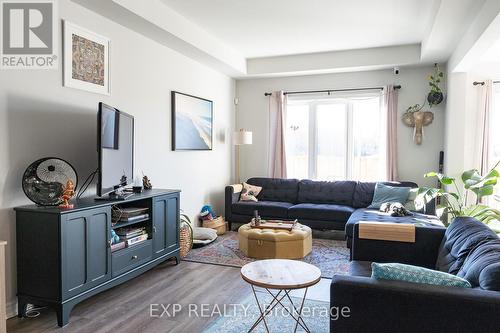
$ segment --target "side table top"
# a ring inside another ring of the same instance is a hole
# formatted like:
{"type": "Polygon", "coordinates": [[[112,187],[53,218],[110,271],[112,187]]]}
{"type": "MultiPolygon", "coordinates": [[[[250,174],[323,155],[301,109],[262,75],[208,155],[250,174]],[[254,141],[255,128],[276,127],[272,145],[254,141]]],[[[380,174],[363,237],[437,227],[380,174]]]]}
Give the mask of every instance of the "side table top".
{"type": "Polygon", "coordinates": [[[320,269],[313,265],[301,261],[282,259],[270,259],[266,260],[261,260],[250,263],[242,267],[241,272],[242,278],[247,282],[258,287],[273,289],[299,289],[309,287],[319,282],[321,278],[321,273],[320,269]]]}

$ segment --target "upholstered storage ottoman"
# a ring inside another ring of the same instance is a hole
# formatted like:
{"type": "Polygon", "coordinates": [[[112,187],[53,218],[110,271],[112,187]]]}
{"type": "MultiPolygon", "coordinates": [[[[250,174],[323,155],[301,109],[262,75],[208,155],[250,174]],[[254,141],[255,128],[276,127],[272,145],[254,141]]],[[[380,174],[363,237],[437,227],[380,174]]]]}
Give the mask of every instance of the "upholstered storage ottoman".
{"type": "Polygon", "coordinates": [[[310,253],[312,249],[312,235],[311,228],[297,223],[292,231],[276,229],[265,229],[251,228],[249,223],[240,227],[238,231],[239,241],[239,249],[249,257],[261,259],[299,259],[304,257],[310,253]]]}

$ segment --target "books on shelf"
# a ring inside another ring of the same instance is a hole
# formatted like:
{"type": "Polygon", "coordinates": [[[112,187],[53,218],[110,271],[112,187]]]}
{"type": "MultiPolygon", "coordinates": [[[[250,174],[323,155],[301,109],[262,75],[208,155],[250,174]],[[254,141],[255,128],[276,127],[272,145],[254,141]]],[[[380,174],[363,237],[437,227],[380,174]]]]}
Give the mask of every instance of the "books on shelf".
{"type": "Polygon", "coordinates": [[[119,243],[111,244],[111,252],[113,252],[117,251],[126,247],[126,245],[125,241],[120,241],[119,243]]]}
{"type": "Polygon", "coordinates": [[[145,219],[149,218],[149,214],[145,213],[147,214],[143,214],[132,216],[124,217],[122,216],[119,221],[122,222],[130,222],[145,219]]]}
{"type": "Polygon", "coordinates": [[[126,207],[122,208],[117,208],[113,210],[112,217],[113,223],[124,222],[131,222],[149,218],[148,208],[138,207],[126,207]]]}
{"type": "Polygon", "coordinates": [[[121,238],[125,238],[125,239],[137,236],[142,234],[146,232],[146,231],[145,227],[128,227],[130,228],[125,227],[124,228],[120,228],[115,230],[116,234],[121,238]]]}
{"type": "Polygon", "coordinates": [[[146,233],[143,234],[135,237],[133,237],[126,240],[125,239],[126,246],[129,247],[143,242],[147,240],[148,238],[148,234],[146,233]]]}
{"type": "Polygon", "coordinates": [[[122,217],[118,219],[113,219],[113,224],[125,223],[132,222],[141,221],[149,219],[149,214],[141,214],[141,215],[126,217],[122,217]]]}
{"type": "Polygon", "coordinates": [[[126,207],[124,208],[120,208],[121,217],[126,217],[139,215],[144,214],[148,211],[148,208],[138,207],[126,207]]]}

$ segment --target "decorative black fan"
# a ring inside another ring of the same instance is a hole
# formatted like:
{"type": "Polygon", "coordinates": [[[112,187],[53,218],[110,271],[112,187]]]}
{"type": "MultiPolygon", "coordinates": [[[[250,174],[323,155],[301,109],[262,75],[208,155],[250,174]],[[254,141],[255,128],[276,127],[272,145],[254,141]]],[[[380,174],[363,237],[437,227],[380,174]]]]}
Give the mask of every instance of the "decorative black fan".
{"type": "Polygon", "coordinates": [[[22,181],[23,190],[28,198],[36,204],[44,206],[55,206],[61,204],[63,201],[61,197],[63,195],[64,189],[68,181],[72,181],[76,190],[78,179],[77,174],[74,168],[67,162],[58,158],[49,157],[37,160],[28,167],[24,173],[22,181]]]}

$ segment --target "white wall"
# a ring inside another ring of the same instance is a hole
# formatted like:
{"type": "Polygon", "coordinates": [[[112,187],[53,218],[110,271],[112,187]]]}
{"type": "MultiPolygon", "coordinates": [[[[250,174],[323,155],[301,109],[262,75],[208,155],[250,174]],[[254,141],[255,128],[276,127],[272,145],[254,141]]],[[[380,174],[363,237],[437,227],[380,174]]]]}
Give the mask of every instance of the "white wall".
{"type": "MultiPolygon", "coordinates": [[[[253,131],[253,146],[241,146],[241,179],[246,179],[250,177],[267,175],[268,138],[268,97],[263,96],[265,92],[281,90],[307,90],[352,88],[382,86],[388,84],[401,84],[402,88],[399,92],[399,111],[400,117],[408,106],[418,103],[422,104],[428,93],[427,76],[433,72],[433,67],[401,68],[401,75],[394,75],[392,70],[387,70],[319,75],[241,80],[236,81],[236,94],[239,100],[236,113],[237,127],[253,131]]],[[[434,123],[424,128],[424,140],[420,147],[413,142],[413,130],[398,121],[398,166],[400,179],[414,181],[421,185],[433,185],[434,181],[422,178],[426,172],[436,170],[438,166],[439,153],[444,147],[444,103],[432,109],[435,115],[434,123]]]]}
{"type": "Polygon", "coordinates": [[[136,167],[150,177],[154,186],[158,188],[176,188],[182,190],[181,207],[190,215],[195,215],[204,203],[212,203],[222,215],[224,185],[230,183],[232,172],[232,147],[229,135],[234,129],[234,80],[104,18],[67,0],[58,1],[60,17],[111,39],[111,96],[105,96],[62,87],[62,63],[59,70],[23,70],[0,71],[0,239],[8,240],[7,255],[7,298],[11,315],[15,301],[16,286],[15,255],[15,215],[12,207],[30,203],[21,190],[21,177],[26,167],[38,158],[52,156],[64,158],[76,167],[81,181],[97,166],[96,143],[96,115],[98,102],[103,101],[135,116],[136,123],[135,158],[136,167]],[[214,100],[215,130],[214,150],[205,152],[171,152],[170,90],[176,90],[214,100]]]}
{"type": "Polygon", "coordinates": [[[479,95],[480,87],[472,85],[474,81],[480,81],[485,79],[471,73],[448,73],[448,102],[446,108],[445,145],[445,170],[448,175],[455,177],[459,177],[463,171],[474,168],[479,168],[474,163],[474,155],[478,147],[476,135],[477,114],[479,105],[479,95]]]}

